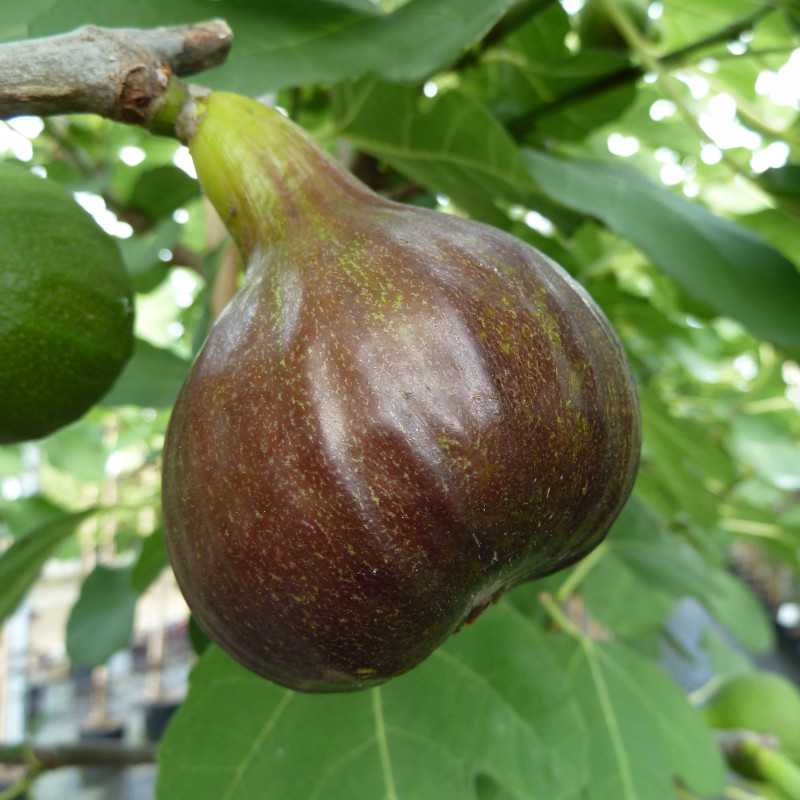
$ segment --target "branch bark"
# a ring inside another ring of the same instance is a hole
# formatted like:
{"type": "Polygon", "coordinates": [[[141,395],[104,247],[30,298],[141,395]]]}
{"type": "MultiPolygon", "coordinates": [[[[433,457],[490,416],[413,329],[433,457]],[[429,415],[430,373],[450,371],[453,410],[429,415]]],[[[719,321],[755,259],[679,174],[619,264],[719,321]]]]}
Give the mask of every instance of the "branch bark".
{"type": "Polygon", "coordinates": [[[157,113],[170,99],[168,90],[174,86],[170,76],[190,75],[222,63],[226,58],[232,44],[232,31],[222,19],[192,25],[149,29],[116,29],[87,26],[62,35],[0,44],[0,119],[24,114],[45,115],[73,113],[94,113],[112,119],[151,127],[157,113]]]}
{"type": "Polygon", "coordinates": [[[88,767],[92,766],[125,767],[155,762],[156,752],[154,747],[146,746],[133,747],[111,742],[94,742],[90,743],[70,743],[58,745],[40,746],[26,744],[0,745],[0,764],[23,766],[38,771],[52,770],[67,767],[88,767]]]}

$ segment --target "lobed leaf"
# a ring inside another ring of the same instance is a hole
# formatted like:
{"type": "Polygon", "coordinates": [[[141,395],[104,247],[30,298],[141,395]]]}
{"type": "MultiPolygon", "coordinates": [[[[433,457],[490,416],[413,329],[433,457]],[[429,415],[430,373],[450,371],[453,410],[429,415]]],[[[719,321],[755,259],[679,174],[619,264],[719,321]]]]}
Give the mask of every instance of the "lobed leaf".
{"type": "Polygon", "coordinates": [[[373,79],[338,87],[334,97],[334,113],[339,129],[354,146],[384,161],[408,177],[433,190],[449,196],[455,204],[479,219],[501,226],[508,225],[508,218],[497,206],[498,201],[508,204],[541,205],[541,197],[528,173],[520,150],[506,131],[479,102],[457,91],[446,91],[432,100],[426,98],[417,88],[383,83],[373,79]]]}
{"type": "Polygon", "coordinates": [[[674,782],[677,777],[692,790],[705,796],[720,792],[725,782],[725,766],[712,734],[700,717],[689,705],[682,691],[650,662],[623,644],[597,642],[585,637],[574,639],[561,636],[554,643],[556,651],[564,661],[572,695],[580,705],[588,730],[590,780],[582,796],[590,800],[675,800],[674,782]]]}
{"type": "Polygon", "coordinates": [[[380,688],[351,695],[321,696],[297,694],[264,681],[231,661],[215,646],[208,650],[193,673],[189,696],[168,730],[160,752],[158,796],[170,800],[243,799],[256,796],[271,800],[351,800],[383,798],[418,800],[467,800],[478,797],[478,786],[495,783],[516,800],[554,799],[572,796],[589,777],[584,769],[584,726],[567,691],[562,672],[550,652],[546,634],[504,603],[487,613],[487,620],[458,634],[418,668],[380,688]]]}
{"type": "MultiPolygon", "coordinates": [[[[748,587],[721,567],[709,561],[690,545],[665,529],[656,515],[635,496],[623,511],[606,541],[603,559],[613,559],[626,569],[638,584],[631,596],[644,597],[647,604],[656,602],[657,598],[649,598],[650,593],[668,594],[673,600],[689,595],[699,600],[718,621],[729,628],[739,640],[754,650],[767,650],[773,643],[772,628],[763,609],[748,587]]],[[[587,598],[593,614],[603,601],[602,595],[592,583],[602,579],[602,572],[597,578],[591,572],[586,579],[588,590],[587,598]]],[[[609,613],[607,608],[597,611],[599,619],[609,613]]]]}

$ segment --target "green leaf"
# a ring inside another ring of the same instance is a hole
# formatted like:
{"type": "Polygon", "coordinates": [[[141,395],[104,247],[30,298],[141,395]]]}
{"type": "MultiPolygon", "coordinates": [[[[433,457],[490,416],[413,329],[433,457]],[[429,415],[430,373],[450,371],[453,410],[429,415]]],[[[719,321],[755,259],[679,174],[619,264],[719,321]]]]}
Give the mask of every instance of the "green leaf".
{"type": "Polygon", "coordinates": [[[708,576],[708,587],[704,601],[706,606],[719,622],[728,627],[738,640],[752,650],[758,652],[765,652],[774,647],[774,635],[773,628],[763,606],[750,589],[742,580],[730,574],[720,571],[712,571],[708,576]]]}
{"type": "Polygon", "coordinates": [[[381,14],[380,0],[321,0],[323,2],[350,8],[354,10],[376,14],[381,14]]]}
{"type": "Polygon", "coordinates": [[[749,231],[729,220],[715,216],[700,204],[692,203],[646,179],[636,170],[627,166],[596,161],[558,159],[540,152],[526,151],[526,158],[532,175],[552,198],[569,207],[599,217],[613,230],[638,246],[657,267],[677,281],[692,297],[705,303],[718,313],[740,321],[756,336],[788,348],[800,349],[800,328],[797,310],[800,306],[800,274],[788,260],[749,231]]]}
{"type": "Polygon", "coordinates": [[[29,35],[29,24],[38,17],[49,10],[55,0],[31,0],[23,6],[13,7],[6,4],[0,5],[0,40],[23,38],[29,35]]]}
{"type": "Polygon", "coordinates": [[[294,693],[264,681],[231,661],[216,646],[208,649],[193,673],[189,695],[170,726],[160,749],[158,797],[171,800],[243,800],[261,795],[268,785],[270,800],[373,800],[380,798],[427,800],[469,800],[477,797],[476,775],[486,775],[518,800],[555,800],[575,794],[590,777],[584,770],[584,729],[570,698],[561,671],[549,652],[547,635],[504,603],[487,613],[480,623],[459,633],[418,668],[380,688],[349,695],[312,696],[294,693]]]}
{"type": "MultiPolygon", "coordinates": [[[[281,88],[317,82],[327,83],[372,73],[397,81],[417,81],[452,62],[465,49],[482,37],[515,0],[460,0],[456,14],[450,0],[413,0],[389,15],[362,12],[312,0],[272,0],[268,3],[230,2],[224,5],[224,15],[234,32],[236,45],[225,65],[203,75],[203,83],[247,93],[260,94],[281,88]]],[[[34,22],[30,31],[36,36],[58,32],[89,22],[100,25],[141,27],[170,24],[184,24],[207,19],[210,14],[208,3],[201,0],[177,0],[166,5],[158,0],[140,0],[136,3],[88,4],[61,0],[34,22]]]]}
{"type": "Polygon", "coordinates": [[[0,473],[7,476],[23,472],[24,466],[21,446],[17,445],[10,445],[8,446],[0,446],[0,473]]]}
{"type": "Polygon", "coordinates": [[[759,183],[766,191],[780,199],[786,208],[790,209],[795,214],[800,216],[800,164],[787,164],[782,167],[769,169],[759,176],[759,183]]]}
{"type": "Polygon", "coordinates": [[[76,513],[68,514],[49,521],[16,540],[0,557],[0,625],[13,612],[37,578],[46,561],[50,558],[62,542],[74,533],[80,523],[94,513],[96,509],[89,509],[76,513]]]}
{"type": "MultiPolygon", "coordinates": [[[[106,477],[105,466],[111,451],[104,441],[102,428],[93,418],[85,418],[48,437],[41,446],[48,463],[55,468],[79,481],[86,482],[99,482],[106,477]]],[[[93,416],[97,412],[91,412],[93,416]]]]}
{"type": "MultiPolygon", "coordinates": [[[[773,642],[772,628],[762,607],[747,586],[723,569],[706,559],[690,545],[664,528],[655,514],[639,498],[634,498],[626,507],[615,524],[606,542],[606,557],[612,556],[626,565],[640,580],[640,591],[643,596],[654,591],[671,594],[675,599],[687,595],[698,599],[718,621],[727,627],[743,643],[754,650],[763,651],[769,649],[773,642]]],[[[590,572],[587,583],[593,579],[590,572]]]]}
{"type": "Polygon", "coordinates": [[[127,204],[142,212],[152,221],[156,221],[166,216],[198,195],[200,190],[197,181],[189,176],[182,170],[171,165],[164,165],[142,172],[133,187],[127,204]]]}
{"type": "Polygon", "coordinates": [[[335,94],[334,112],[341,132],[357,147],[384,161],[414,180],[451,198],[454,203],[478,218],[500,225],[509,223],[507,217],[495,206],[495,201],[532,205],[536,197],[536,187],[526,170],[521,152],[506,131],[478,102],[456,91],[448,91],[429,101],[417,88],[382,83],[370,80],[340,87],[335,94]]]}
{"type": "Polygon", "coordinates": [[[738,415],[733,424],[733,448],[741,461],[752,466],[756,473],[780,489],[795,491],[800,489],[800,440],[785,428],[772,422],[763,416],[738,415]]]}
{"type": "Polygon", "coordinates": [[[752,670],[753,666],[749,658],[739,649],[731,646],[729,642],[714,629],[709,628],[704,631],[701,641],[701,648],[708,657],[714,675],[722,677],[752,670]]]}
{"type": "Polygon", "coordinates": [[[585,737],[589,745],[590,781],[581,797],[591,800],[675,800],[674,778],[679,777],[691,790],[704,795],[712,795],[721,791],[725,781],[725,767],[711,731],[688,703],[681,691],[654,665],[623,645],[560,637],[555,644],[570,683],[571,694],[579,703],[589,728],[585,737]]]}
{"type": "Polygon", "coordinates": [[[660,22],[663,33],[662,46],[668,51],[698,40],[705,36],[719,31],[722,27],[731,23],[732,19],[737,19],[750,14],[757,5],[750,0],[692,0],[691,4],[677,0],[667,0],[664,16],[660,22]]]}
{"type": "Polygon", "coordinates": [[[603,76],[627,65],[628,59],[624,53],[581,50],[575,54],[567,48],[565,41],[571,29],[569,17],[558,3],[551,3],[516,32],[503,40],[501,46],[488,49],[482,56],[479,67],[465,74],[466,91],[476,91],[502,120],[510,122],[512,131],[520,137],[532,130],[539,134],[569,140],[582,138],[590,131],[618,117],[636,96],[634,84],[598,94],[579,102],[573,101],[551,111],[544,111],[550,103],[582,86],[594,83],[603,76]]]}
{"type": "Polygon", "coordinates": [[[671,514],[690,516],[698,525],[709,527],[715,525],[718,519],[719,494],[735,481],[736,473],[732,460],[720,443],[709,435],[709,431],[689,420],[674,418],[652,389],[643,386],[640,390],[644,439],[642,475],[651,474],[658,483],[658,489],[669,494],[671,499],[669,505],[671,514]]]}
{"type": "Polygon", "coordinates": [[[143,540],[138,558],[132,569],[131,576],[131,584],[135,592],[142,595],[159,576],[168,563],[167,552],[166,552],[163,529],[160,528],[143,540]]]}
{"type": "Polygon", "coordinates": [[[198,656],[202,655],[210,645],[211,641],[208,636],[202,628],[194,615],[190,615],[188,626],[188,637],[194,653],[198,656]]]}
{"type": "Polygon", "coordinates": [[[173,247],[180,236],[180,226],[169,217],[147,232],[120,241],[120,248],[128,271],[131,276],[135,291],[139,293],[148,293],[157,287],[165,278],[169,270],[168,265],[158,259],[158,255],[161,250],[173,247]]]}
{"type": "Polygon", "coordinates": [[[613,531],[606,545],[606,549],[581,586],[581,594],[591,617],[619,637],[634,637],[660,629],[675,603],[675,597],[657,585],[648,582],[636,568],[626,563],[623,557],[615,552],[618,540],[613,531]]]}
{"type": "MultiPolygon", "coordinates": [[[[549,138],[557,137],[566,140],[580,140],[595,130],[617,119],[634,101],[636,94],[635,84],[630,84],[573,102],[566,102],[559,108],[538,111],[534,120],[534,130],[542,137],[549,138]]],[[[609,68],[615,65],[616,59],[609,59],[610,53],[586,53],[574,59],[587,71],[587,76],[596,79],[611,71],[609,68]]],[[[521,123],[517,122],[514,128],[514,132],[520,129],[521,123]]],[[[573,67],[578,68],[577,62],[573,67]]]]}
{"type": "Polygon", "coordinates": [[[67,510],[42,494],[36,494],[10,502],[0,501],[0,520],[14,537],[20,536],[49,522],[56,521],[68,514],[67,510]]]}
{"type": "Polygon", "coordinates": [[[83,582],[79,597],[72,609],[66,626],[66,649],[72,664],[93,667],[105,663],[111,655],[127,646],[132,638],[135,608],[138,597],[131,584],[131,568],[121,569],[98,565],[83,582]]]}
{"type": "Polygon", "coordinates": [[[172,406],[192,364],[169,350],[157,347],[141,339],[137,339],[133,356],[110,391],[101,401],[102,405],[109,406],[135,405],[154,408],[164,408],[172,406]]]}
{"type": "Polygon", "coordinates": [[[797,220],[780,210],[776,209],[766,209],[755,213],[741,216],[737,219],[741,224],[751,229],[790,259],[796,266],[800,264],[800,239],[797,235],[797,220]]]}

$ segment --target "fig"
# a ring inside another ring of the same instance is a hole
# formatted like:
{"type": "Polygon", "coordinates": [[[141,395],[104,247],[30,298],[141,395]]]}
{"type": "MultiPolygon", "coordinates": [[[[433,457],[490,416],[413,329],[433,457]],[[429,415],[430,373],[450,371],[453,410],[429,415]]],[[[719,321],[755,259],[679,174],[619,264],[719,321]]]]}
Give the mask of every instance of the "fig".
{"type": "Polygon", "coordinates": [[[131,283],[116,245],[60,185],[35,176],[23,167],[0,163],[0,362],[3,366],[0,387],[0,445],[41,438],[79,418],[107,392],[132,354],[134,309],[131,283]]]}
{"type": "Polygon", "coordinates": [[[735,675],[727,679],[710,698],[703,709],[704,716],[712,727],[720,729],[740,729],[776,736],[779,748],[795,761],[800,763],[800,691],[788,680],[780,675],[767,672],[754,672],[735,675]]]}
{"type": "Polygon", "coordinates": [[[248,98],[213,92],[202,103],[189,145],[202,186],[236,240],[247,268],[244,284],[214,325],[175,404],[164,449],[163,504],[169,554],[182,592],[202,628],[237,661],[271,681],[302,691],[350,691],[377,685],[412,668],[509,588],[575,563],[601,541],[629,495],[640,456],[640,424],[637,394],[622,348],[605,318],[584,290],[556,264],[520,240],[481,223],[389,201],[350,176],[283,115],[248,98]]]}

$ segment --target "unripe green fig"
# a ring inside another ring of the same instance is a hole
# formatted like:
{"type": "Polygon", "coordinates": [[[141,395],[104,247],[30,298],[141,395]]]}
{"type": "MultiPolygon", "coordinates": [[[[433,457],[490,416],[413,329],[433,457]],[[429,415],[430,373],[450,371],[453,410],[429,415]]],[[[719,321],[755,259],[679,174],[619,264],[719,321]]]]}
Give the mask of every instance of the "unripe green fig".
{"type": "Polygon", "coordinates": [[[563,270],[525,243],[486,225],[390,201],[374,193],[333,162],[290,120],[250,99],[214,92],[204,102],[190,147],[202,185],[236,239],[247,266],[246,282],[215,324],[178,398],[168,430],[164,456],[163,502],[170,558],[186,599],[204,630],[239,662],[272,681],[304,691],[348,691],[376,685],[413,667],[505,591],[519,583],[560,569],[580,559],[601,541],[630,493],[639,458],[640,428],[637,394],[621,346],[595,303],[563,270]]]}
{"type": "Polygon", "coordinates": [[[3,375],[0,381],[0,445],[40,438],[79,418],[106,393],[132,353],[134,309],[131,283],[116,245],[57,183],[36,177],[23,167],[0,163],[0,361],[3,375]]]}
{"type": "Polygon", "coordinates": [[[720,729],[739,729],[772,735],[778,739],[779,749],[800,765],[800,691],[787,679],[777,674],[766,672],[754,672],[736,675],[726,680],[712,696],[704,707],[705,718],[711,726],[720,729]]]}

